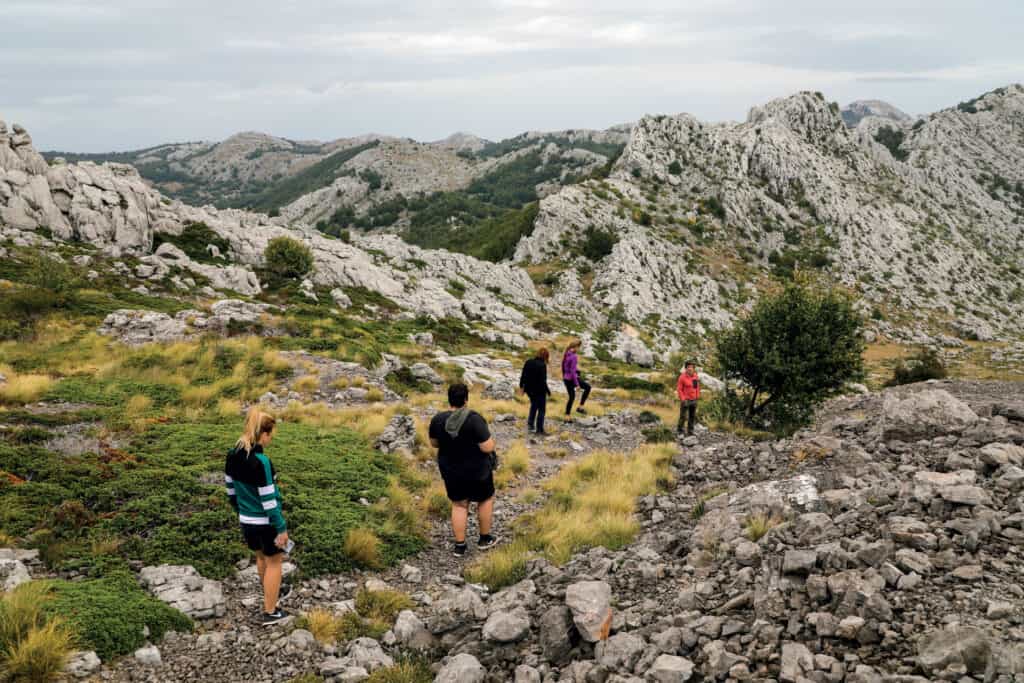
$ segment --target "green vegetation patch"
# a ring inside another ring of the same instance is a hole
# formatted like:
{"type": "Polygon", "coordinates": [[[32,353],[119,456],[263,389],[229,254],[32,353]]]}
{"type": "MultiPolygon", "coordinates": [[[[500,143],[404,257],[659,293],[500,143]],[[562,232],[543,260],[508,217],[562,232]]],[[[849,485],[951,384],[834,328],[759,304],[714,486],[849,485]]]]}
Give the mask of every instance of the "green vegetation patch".
{"type": "Polygon", "coordinates": [[[129,572],[115,572],[104,578],[72,582],[60,580],[49,582],[52,597],[45,602],[44,611],[62,617],[76,632],[80,646],[87,650],[94,650],[104,662],[116,656],[128,654],[143,646],[147,639],[143,634],[143,629],[148,628],[151,641],[158,642],[167,631],[190,632],[194,626],[189,618],[146,593],[129,572]]]}
{"type": "MultiPolygon", "coordinates": [[[[237,436],[238,424],[233,423],[154,424],[123,449],[69,458],[46,450],[36,443],[17,443],[8,438],[0,440],[0,457],[6,477],[0,478],[0,528],[6,533],[27,538],[51,563],[92,569],[109,556],[140,560],[147,564],[191,564],[205,575],[218,578],[231,574],[237,561],[248,554],[239,536],[237,519],[228,504],[221,481],[225,455],[237,436]]],[[[297,557],[307,575],[344,572],[353,565],[341,552],[347,531],[354,527],[371,527],[383,541],[382,558],[388,564],[418,549],[423,541],[411,531],[391,528],[382,514],[359,503],[359,499],[377,500],[386,494],[390,477],[400,474],[400,462],[371,449],[363,438],[345,429],[323,430],[301,424],[283,424],[269,452],[279,473],[286,519],[299,546],[297,557]]]]}
{"type": "Polygon", "coordinates": [[[154,250],[164,243],[169,243],[179,248],[195,261],[203,263],[223,263],[223,260],[215,259],[207,249],[207,245],[213,245],[226,257],[230,252],[230,243],[204,223],[200,222],[193,222],[185,225],[180,235],[173,235],[166,233],[157,233],[154,237],[154,250]]]}

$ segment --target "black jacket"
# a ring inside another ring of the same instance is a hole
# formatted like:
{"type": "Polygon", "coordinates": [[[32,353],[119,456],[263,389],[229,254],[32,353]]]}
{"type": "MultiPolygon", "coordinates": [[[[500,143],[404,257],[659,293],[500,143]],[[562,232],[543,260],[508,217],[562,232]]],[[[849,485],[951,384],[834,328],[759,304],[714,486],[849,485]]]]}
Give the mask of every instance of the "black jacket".
{"type": "Polygon", "coordinates": [[[523,367],[520,382],[520,386],[528,396],[533,397],[551,396],[551,392],[547,384],[547,365],[541,358],[535,357],[527,361],[523,367]]]}

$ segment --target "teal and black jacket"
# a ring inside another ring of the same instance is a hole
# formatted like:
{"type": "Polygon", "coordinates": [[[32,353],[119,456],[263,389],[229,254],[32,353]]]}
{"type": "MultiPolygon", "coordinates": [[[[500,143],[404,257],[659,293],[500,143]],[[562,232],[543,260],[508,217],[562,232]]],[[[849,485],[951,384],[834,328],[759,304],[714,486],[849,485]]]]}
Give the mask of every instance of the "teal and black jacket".
{"type": "Polygon", "coordinates": [[[225,483],[229,500],[232,506],[238,514],[240,523],[247,525],[271,525],[280,533],[285,531],[287,527],[281,508],[281,496],[275,483],[276,475],[271,461],[263,452],[262,446],[257,444],[249,451],[237,447],[228,452],[225,465],[225,483]]]}

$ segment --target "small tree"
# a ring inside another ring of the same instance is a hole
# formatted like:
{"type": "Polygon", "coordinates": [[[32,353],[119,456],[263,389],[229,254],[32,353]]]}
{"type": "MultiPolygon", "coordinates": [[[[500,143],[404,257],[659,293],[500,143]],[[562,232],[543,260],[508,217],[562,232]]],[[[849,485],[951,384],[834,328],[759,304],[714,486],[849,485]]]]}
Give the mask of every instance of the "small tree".
{"type": "Polygon", "coordinates": [[[617,236],[610,230],[606,229],[600,229],[590,226],[585,232],[585,237],[583,241],[581,249],[584,256],[592,261],[598,261],[611,254],[615,245],[619,240],[617,236]]]}
{"type": "Polygon", "coordinates": [[[265,269],[271,280],[276,284],[280,284],[289,280],[299,280],[312,270],[314,262],[311,250],[304,244],[292,238],[283,236],[272,239],[269,243],[264,252],[265,269]]]}
{"type": "Polygon", "coordinates": [[[863,321],[849,295],[834,288],[823,288],[808,278],[798,277],[796,281],[787,283],[782,290],[761,299],[749,315],[716,337],[714,341],[718,366],[723,378],[743,382],[744,411],[748,421],[770,421],[776,428],[783,421],[797,421],[807,416],[816,404],[839,391],[849,382],[863,378],[863,321]]]}

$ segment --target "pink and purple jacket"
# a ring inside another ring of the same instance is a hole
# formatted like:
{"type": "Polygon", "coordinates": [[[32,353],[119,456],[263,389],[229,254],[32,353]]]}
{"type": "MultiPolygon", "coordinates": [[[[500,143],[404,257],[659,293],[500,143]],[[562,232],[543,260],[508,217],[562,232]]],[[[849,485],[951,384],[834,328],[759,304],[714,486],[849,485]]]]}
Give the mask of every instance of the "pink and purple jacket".
{"type": "Polygon", "coordinates": [[[577,386],[579,386],[578,357],[574,349],[570,349],[565,352],[562,361],[562,367],[563,379],[566,381],[571,381],[577,386]]]}

